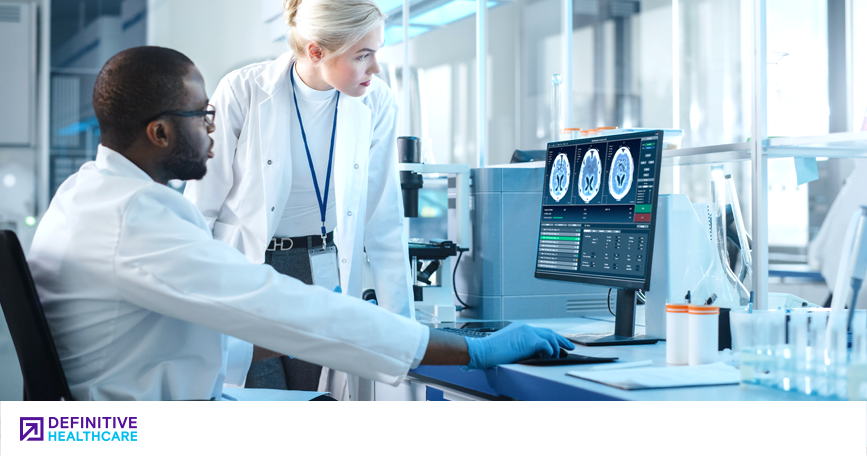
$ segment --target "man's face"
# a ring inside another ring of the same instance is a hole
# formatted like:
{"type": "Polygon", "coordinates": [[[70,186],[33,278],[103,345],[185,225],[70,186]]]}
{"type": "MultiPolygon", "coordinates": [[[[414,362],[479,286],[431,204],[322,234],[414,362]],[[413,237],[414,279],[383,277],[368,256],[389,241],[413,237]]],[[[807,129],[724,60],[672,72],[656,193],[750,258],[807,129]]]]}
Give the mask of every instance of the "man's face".
{"type": "MultiPolygon", "coordinates": [[[[206,163],[209,158],[213,158],[212,150],[214,142],[209,136],[215,129],[214,124],[208,124],[203,116],[194,117],[171,117],[175,132],[173,144],[166,153],[161,163],[161,167],[171,179],[188,180],[202,179],[207,171],[206,163]]],[[[184,79],[187,97],[187,103],[182,110],[187,111],[208,111],[208,100],[203,77],[195,67],[191,67],[190,71],[184,79]]]]}

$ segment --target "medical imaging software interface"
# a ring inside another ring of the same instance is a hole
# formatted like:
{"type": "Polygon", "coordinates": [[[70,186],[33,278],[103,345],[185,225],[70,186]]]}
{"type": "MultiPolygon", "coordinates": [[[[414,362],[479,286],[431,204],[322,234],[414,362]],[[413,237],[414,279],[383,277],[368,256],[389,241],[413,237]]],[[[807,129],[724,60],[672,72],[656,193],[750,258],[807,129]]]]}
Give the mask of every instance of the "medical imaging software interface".
{"type": "Polygon", "coordinates": [[[658,167],[656,161],[658,143],[662,138],[655,132],[647,132],[645,137],[638,135],[582,140],[579,144],[551,143],[548,147],[537,257],[536,272],[571,277],[580,281],[585,278],[631,281],[643,281],[646,275],[651,224],[654,184],[658,167]]]}

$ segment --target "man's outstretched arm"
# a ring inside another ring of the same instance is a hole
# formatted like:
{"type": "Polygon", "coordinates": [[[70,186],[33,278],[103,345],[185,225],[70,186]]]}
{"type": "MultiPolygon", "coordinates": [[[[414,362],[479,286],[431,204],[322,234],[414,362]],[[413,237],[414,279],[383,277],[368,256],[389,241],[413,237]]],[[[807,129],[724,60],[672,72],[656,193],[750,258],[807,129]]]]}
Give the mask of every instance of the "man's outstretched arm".
{"type": "Polygon", "coordinates": [[[431,330],[428,346],[421,364],[434,365],[465,365],[472,369],[484,369],[501,364],[507,364],[533,357],[550,358],[558,357],[561,348],[570,350],[575,348],[570,341],[549,329],[515,323],[489,336],[481,338],[467,338],[443,331],[431,330]]]}

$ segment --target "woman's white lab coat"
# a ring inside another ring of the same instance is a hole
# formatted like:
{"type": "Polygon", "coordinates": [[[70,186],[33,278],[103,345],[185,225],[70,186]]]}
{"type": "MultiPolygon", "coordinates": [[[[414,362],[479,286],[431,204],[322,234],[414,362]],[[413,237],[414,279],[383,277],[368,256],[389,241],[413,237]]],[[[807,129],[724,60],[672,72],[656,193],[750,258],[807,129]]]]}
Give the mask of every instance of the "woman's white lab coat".
{"type": "MultiPolygon", "coordinates": [[[[220,82],[211,100],[216,109],[214,159],[209,161],[207,175],[200,181],[190,181],[184,195],[199,208],[213,231],[214,237],[238,249],[254,263],[263,263],[265,250],[279,223],[283,209],[291,196],[290,119],[292,92],[287,78],[294,55],[288,52],[276,60],[248,66],[230,73],[220,82]]],[[[335,239],[339,252],[340,283],[344,293],[360,298],[362,291],[365,250],[370,263],[379,306],[410,318],[414,317],[412,286],[404,224],[396,147],[396,122],[398,110],[392,91],[379,79],[374,76],[368,92],[360,98],[343,96],[339,99],[332,182],[335,187],[337,218],[335,239]]],[[[252,347],[243,351],[251,357],[252,347]]]]}

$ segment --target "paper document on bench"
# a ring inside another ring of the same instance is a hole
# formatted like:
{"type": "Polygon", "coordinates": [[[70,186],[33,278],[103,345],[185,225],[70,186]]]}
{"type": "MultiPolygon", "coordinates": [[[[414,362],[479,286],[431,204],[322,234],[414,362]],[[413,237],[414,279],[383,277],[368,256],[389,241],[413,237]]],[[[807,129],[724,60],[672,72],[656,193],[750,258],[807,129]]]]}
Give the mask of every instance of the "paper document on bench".
{"type": "Polygon", "coordinates": [[[232,401],[308,401],[328,393],[303,391],[265,389],[253,388],[223,388],[222,396],[221,400],[232,401]]]}
{"type": "Polygon", "coordinates": [[[719,362],[715,363],[697,366],[659,367],[598,371],[569,371],[567,375],[596,382],[626,390],[701,386],[732,385],[740,383],[740,371],[733,367],[719,362]]]}

